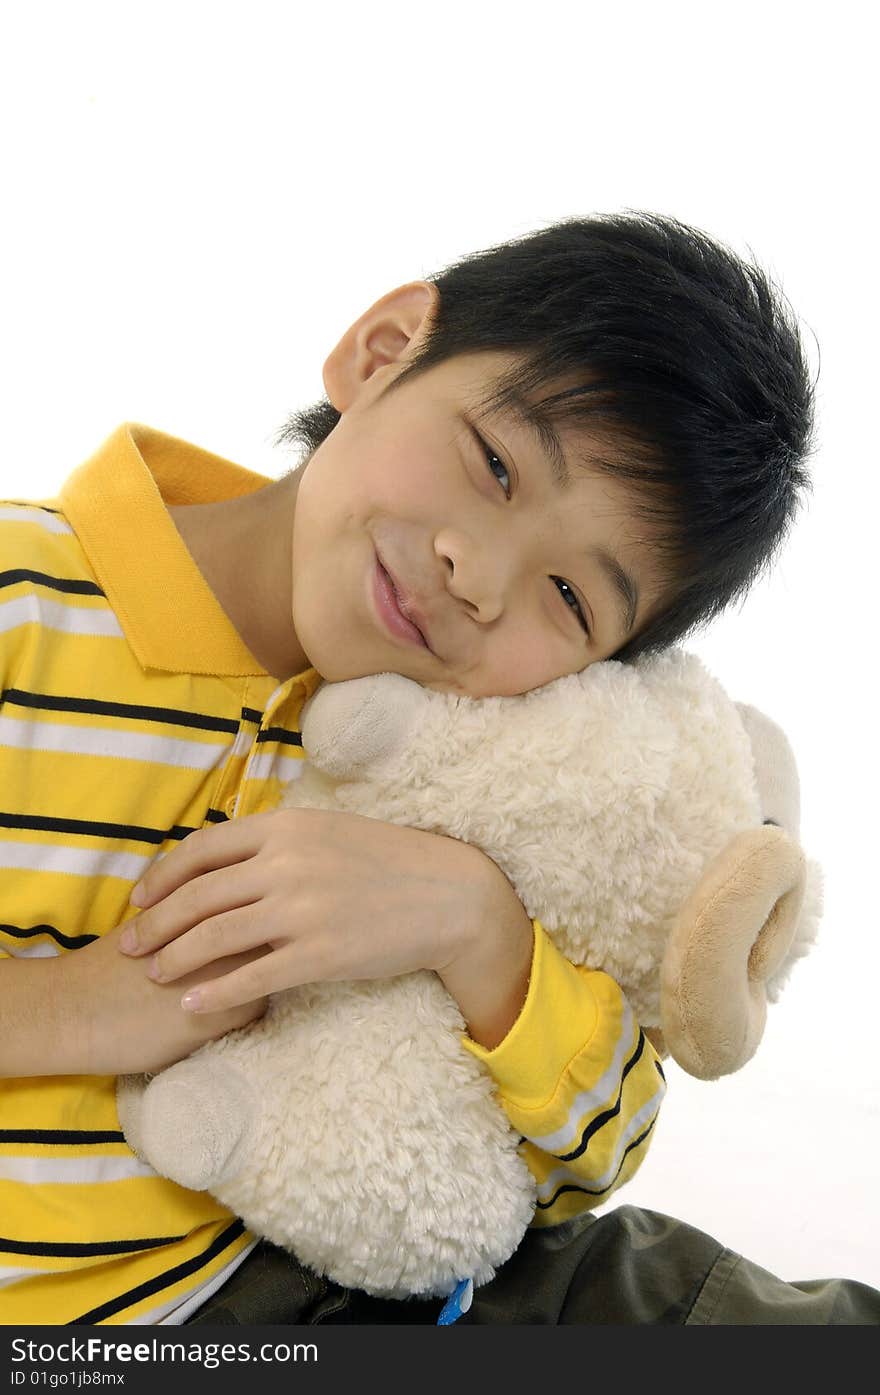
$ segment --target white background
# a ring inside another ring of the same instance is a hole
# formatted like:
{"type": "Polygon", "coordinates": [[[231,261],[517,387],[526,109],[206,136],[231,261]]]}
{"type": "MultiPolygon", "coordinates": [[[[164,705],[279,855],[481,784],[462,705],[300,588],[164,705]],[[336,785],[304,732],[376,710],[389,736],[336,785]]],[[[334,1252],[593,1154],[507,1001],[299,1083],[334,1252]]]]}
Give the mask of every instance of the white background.
{"type": "Polygon", "coordinates": [[[270,443],[288,410],[320,396],[322,360],[346,326],[384,291],[488,244],[571,215],[638,207],[676,216],[755,256],[781,284],[799,314],[814,372],[821,357],[815,491],[773,577],[694,645],[734,697],[760,705],[787,728],[801,765],[804,846],[826,869],[826,909],[820,943],[795,974],[755,1061],[726,1083],[697,1084],[670,1067],[670,1090],[649,1160],[621,1197],[692,1221],[787,1279],[844,1273],[880,1286],[880,1231],[876,1179],[880,1121],[875,994],[878,980],[876,671],[877,365],[876,113],[869,7],[839,2],[829,13],[794,4],[702,4],[448,3],[436,8],[386,4],[42,3],[4,7],[0,36],[0,278],[1,494],[44,497],[123,420],[141,420],[276,476],[289,463],[270,443]]]}

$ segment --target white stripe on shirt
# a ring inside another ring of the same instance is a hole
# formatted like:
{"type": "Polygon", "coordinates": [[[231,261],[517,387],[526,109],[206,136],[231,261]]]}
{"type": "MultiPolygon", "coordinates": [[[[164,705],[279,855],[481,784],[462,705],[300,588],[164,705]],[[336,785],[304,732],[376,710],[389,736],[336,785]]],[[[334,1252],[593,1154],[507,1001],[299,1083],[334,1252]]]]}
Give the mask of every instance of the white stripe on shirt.
{"type": "MultiPolygon", "coordinates": [[[[51,938],[47,939],[27,940],[18,945],[4,944],[4,953],[15,958],[40,958],[57,957],[61,952],[58,946],[51,938]]],[[[0,865],[2,865],[2,856],[0,856],[0,865]]]]}
{"type": "Polygon", "coordinates": [[[16,1283],[21,1280],[44,1274],[52,1273],[57,1271],[38,1268],[10,1267],[0,1267],[0,1289],[16,1283]]]}
{"type": "Polygon", "coordinates": [[[253,1244],[241,1251],[217,1274],[212,1277],[207,1283],[183,1299],[177,1298],[132,1320],[138,1324],[179,1325],[183,1323],[214,1294],[239,1267],[256,1246],[258,1241],[254,1240],[253,1244]]]}
{"type": "Polygon", "coordinates": [[[0,1154],[0,1180],[18,1181],[43,1184],[88,1184],[126,1180],[133,1177],[156,1176],[155,1170],[132,1155],[113,1156],[109,1155],[78,1156],[14,1157],[0,1154]]]}
{"type": "Polygon", "coordinates": [[[293,757],[283,754],[279,751],[274,752],[266,750],[253,757],[244,774],[243,780],[257,779],[262,780],[273,777],[284,783],[298,778],[303,774],[304,757],[293,757]]]}
{"type": "Polygon", "coordinates": [[[38,624],[48,629],[72,634],[123,638],[123,632],[115,615],[105,604],[88,607],[60,604],[34,591],[5,601],[0,606],[0,632],[7,632],[29,623],[38,624]]]}
{"type": "Polygon", "coordinates": [[[17,843],[0,839],[0,867],[22,870],[65,873],[85,877],[116,877],[133,882],[139,880],[156,855],[152,850],[142,855],[95,849],[78,849],[35,842],[17,843]]]}
{"type": "Polygon", "coordinates": [[[215,741],[195,742],[179,738],[133,732],[107,726],[91,727],[37,720],[27,721],[10,717],[0,717],[0,745],[12,748],[54,751],[77,756],[85,755],[132,760],[190,769],[207,771],[220,765],[228,754],[228,743],[215,741]]]}
{"type": "Polygon", "coordinates": [[[623,998],[624,1012],[620,1032],[611,1062],[598,1082],[589,1090],[579,1093],[574,1099],[566,1121],[559,1129],[550,1134],[538,1137],[530,1137],[530,1141],[545,1152],[555,1153],[564,1151],[579,1140],[583,1129],[583,1121],[586,1115],[608,1104],[610,1095],[616,1094],[625,1057],[632,1048],[634,1033],[634,1018],[628,1001],[623,998]]]}
{"type": "Polygon", "coordinates": [[[48,532],[59,534],[73,534],[73,529],[64,519],[52,513],[33,507],[17,506],[19,507],[0,506],[0,521],[12,521],[38,525],[48,532]]]}
{"type": "MultiPolygon", "coordinates": [[[[591,1179],[590,1191],[602,1191],[609,1187],[618,1174],[628,1144],[642,1131],[643,1127],[656,1113],[665,1094],[665,1084],[660,1087],[652,1098],[643,1105],[631,1118],[625,1130],[618,1141],[618,1146],[604,1174],[591,1179]]],[[[552,1195],[561,1184],[569,1182],[583,1190],[585,1178],[567,1167],[562,1167],[553,1171],[537,1188],[538,1200],[545,1200],[552,1195]]]]}

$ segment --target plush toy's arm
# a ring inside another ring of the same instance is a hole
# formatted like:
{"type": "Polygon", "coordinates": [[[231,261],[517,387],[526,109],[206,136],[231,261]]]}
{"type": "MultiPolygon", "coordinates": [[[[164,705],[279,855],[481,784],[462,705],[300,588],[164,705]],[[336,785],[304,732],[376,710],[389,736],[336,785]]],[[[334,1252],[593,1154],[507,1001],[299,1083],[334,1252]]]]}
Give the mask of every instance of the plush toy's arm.
{"type": "Polygon", "coordinates": [[[310,761],[325,774],[335,780],[356,780],[403,748],[411,731],[416,727],[429,701],[428,694],[418,684],[397,674],[385,673],[338,683],[324,683],[302,710],[302,745],[310,761]]]}

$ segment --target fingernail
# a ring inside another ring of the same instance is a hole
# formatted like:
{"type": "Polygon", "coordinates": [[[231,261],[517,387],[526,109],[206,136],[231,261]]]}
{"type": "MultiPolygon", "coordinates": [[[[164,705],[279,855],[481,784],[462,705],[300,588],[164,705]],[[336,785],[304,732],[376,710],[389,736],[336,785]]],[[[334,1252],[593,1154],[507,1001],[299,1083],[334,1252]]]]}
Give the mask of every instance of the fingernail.
{"type": "Polygon", "coordinates": [[[137,905],[141,905],[141,900],[144,893],[144,885],[143,881],[139,881],[135,886],[130,894],[130,903],[137,905]]]}
{"type": "Polygon", "coordinates": [[[129,927],[123,931],[120,940],[120,948],[124,951],[131,952],[137,949],[137,934],[134,929],[129,927]]]}
{"type": "Polygon", "coordinates": [[[200,990],[196,989],[192,989],[182,996],[181,1005],[185,1010],[192,1011],[196,1011],[201,1007],[202,1001],[202,995],[200,990]]]}
{"type": "Polygon", "coordinates": [[[159,960],[156,954],[152,959],[147,973],[150,978],[156,981],[161,981],[163,977],[162,971],[159,964],[159,960]]]}

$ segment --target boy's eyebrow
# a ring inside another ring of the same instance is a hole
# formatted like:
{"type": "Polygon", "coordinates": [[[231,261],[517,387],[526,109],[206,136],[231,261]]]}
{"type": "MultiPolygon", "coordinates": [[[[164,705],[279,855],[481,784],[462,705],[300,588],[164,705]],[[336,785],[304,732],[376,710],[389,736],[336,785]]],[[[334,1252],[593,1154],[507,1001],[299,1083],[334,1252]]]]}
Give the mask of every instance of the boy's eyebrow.
{"type": "MultiPolygon", "coordinates": [[[[554,480],[558,488],[565,490],[570,486],[572,477],[568,467],[560,439],[552,423],[543,415],[536,411],[528,400],[514,390],[505,394],[501,411],[535,436],[550,462],[554,480]]],[[[600,545],[594,545],[587,549],[587,555],[599,564],[620,601],[620,609],[625,638],[629,636],[635,622],[640,594],[637,582],[614,555],[600,545]]]]}
{"type": "Polygon", "coordinates": [[[598,562],[621,602],[621,610],[624,629],[624,639],[628,637],[634,625],[639,599],[639,588],[635,579],[609,551],[599,545],[594,545],[587,549],[587,554],[598,562]]]}
{"type": "Polygon", "coordinates": [[[500,409],[503,414],[507,414],[517,424],[535,436],[550,462],[555,483],[563,491],[571,485],[571,477],[560,439],[551,421],[543,414],[536,410],[528,400],[515,390],[506,392],[500,409]]]}

